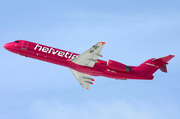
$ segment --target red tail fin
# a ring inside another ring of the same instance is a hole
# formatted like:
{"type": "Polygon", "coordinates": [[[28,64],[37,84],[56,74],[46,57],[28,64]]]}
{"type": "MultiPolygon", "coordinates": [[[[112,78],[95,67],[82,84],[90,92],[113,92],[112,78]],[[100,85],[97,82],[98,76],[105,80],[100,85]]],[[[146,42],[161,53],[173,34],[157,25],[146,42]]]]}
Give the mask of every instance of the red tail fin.
{"type": "Polygon", "coordinates": [[[169,55],[167,56],[166,56],[159,58],[156,59],[154,58],[151,59],[146,61],[139,66],[138,65],[135,69],[134,67],[134,70],[144,73],[152,74],[154,73],[159,69],[163,72],[167,72],[167,70],[166,65],[169,63],[166,63],[174,57],[174,55],[169,55]]]}

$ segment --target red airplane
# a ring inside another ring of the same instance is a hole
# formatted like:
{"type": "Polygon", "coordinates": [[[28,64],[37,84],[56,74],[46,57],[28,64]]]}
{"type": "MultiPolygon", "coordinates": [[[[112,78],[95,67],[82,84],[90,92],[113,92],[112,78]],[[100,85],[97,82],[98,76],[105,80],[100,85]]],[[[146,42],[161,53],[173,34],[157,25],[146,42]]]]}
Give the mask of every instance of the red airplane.
{"type": "Polygon", "coordinates": [[[100,53],[105,43],[106,42],[99,42],[93,46],[85,52],[81,54],[80,55],[75,53],[54,48],[36,43],[31,42],[23,40],[16,40],[16,41],[4,44],[4,48],[14,53],[27,57],[33,58],[63,66],[70,68],[70,69],[79,82],[82,86],[84,88],[89,89],[89,84],[94,84],[91,82],[95,80],[90,77],[91,76],[102,76],[121,80],[132,79],[151,80],[154,78],[153,73],[154,73],[159,69],[163,72],[167,72],[167,70],[166,66],[168,61],[174,57],[174,55],[170,55],[159,58],[152,58],[146,61],[140,65],[138,66],[128,66],[124,64],[112,60],[104,61],[96,58],[101,57],[103,56],[100,53]]]}

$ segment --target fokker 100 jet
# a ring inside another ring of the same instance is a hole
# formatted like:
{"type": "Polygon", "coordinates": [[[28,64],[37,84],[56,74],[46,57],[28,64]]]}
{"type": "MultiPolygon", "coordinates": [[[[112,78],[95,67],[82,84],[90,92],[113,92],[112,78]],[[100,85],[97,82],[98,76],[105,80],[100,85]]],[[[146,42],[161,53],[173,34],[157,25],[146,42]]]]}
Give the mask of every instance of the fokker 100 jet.
{"type": "Polygon", "coordinates": [[[93,83],[94,79],[93,79],[89,76],[102,76],[121,80],[132,79],[151,80],[154,78],[153,74],[159,69],[163,72],[167,72],[167,70],[166,66],[168,61],[174,57],[174,55],[169,55],[159,58],[152,58],[146,61],[138,66],[128,66],[119,62],[111,60],[105,61],[96,58],[101,57],[103,56],[100,53],[105,44],[105,42],[99,42],[83,53],[79,55],[75,53],[54,48],[36,43],[31,42],[23,40],[16,40],[16,41],[4,44],[4,48],[14,53],[27,57],[33,58],[44,61],[64,66],[69,68],[79,82],[82,86],[84,88],[89,89],[89,85],[93,83]]]}

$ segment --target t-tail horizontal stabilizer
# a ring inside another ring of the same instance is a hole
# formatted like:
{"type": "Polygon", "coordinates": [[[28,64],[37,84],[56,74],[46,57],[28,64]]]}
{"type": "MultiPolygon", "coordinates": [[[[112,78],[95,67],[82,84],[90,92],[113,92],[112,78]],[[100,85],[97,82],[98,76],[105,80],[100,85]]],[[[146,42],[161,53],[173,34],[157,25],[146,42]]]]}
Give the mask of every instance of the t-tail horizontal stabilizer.
{"type": "Polygon", "coordinates": [[[166,63],[174,57],[174,55],[170,55],[166,56],[152,60],[159,63],[163,65],[159,68],[159,69],[163,72],[167,73],[167,66],[165,66],[169,63],[166,63]]]}
{"type": "Polygon", "coordinates": [[[174,55],[169,55],[167,56],[162,57],[158,58],[153,58],[146,61],[139,66],[135,67],[133,70],[143,73],[147,74],[151,74],[155,73],[159,68],[162,72],[166,72],[167,74],[167,69],[166,65],[169,63],[166,63],[174,57],[174,55]]]}

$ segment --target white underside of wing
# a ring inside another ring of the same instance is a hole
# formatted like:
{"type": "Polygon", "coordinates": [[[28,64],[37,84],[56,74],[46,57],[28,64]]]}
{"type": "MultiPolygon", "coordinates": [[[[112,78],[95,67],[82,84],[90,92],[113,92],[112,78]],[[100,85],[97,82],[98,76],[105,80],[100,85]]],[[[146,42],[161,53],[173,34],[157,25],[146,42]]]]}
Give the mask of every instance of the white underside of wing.
{"type": "Polygon", "coordinates": [[[74,75],[78,81],[82,86],[83,88],[88,89],[89,89],[89,84],[91,84],[91,81],[92,77],[91,79],[90,75],[82,73],[72,69],[70,69],[71,71],[74,75]]]}
{"type": "MultiPolygon", "coordinates": [[[[79,56],[75,58],[70,60],[71,61],[76,64],[89,67],[94,67],[95,63],[98,62],[97,59],[100,55],[101,57],[100,52],[101,52],[103,47],[104,47],[105,42],[99,42],[93,46],[85,52],[80,55],[79,56]]],[[[82,73],[72,69],[70,69],[78,81],[82,86],[83,88],[88,89],[89,89],[89,84],[91,84],[91,80],[93,81],[95,80],[91,78],[90,75],[82,73]]]]}
{"type": "Polygon", "coordinates": [[[73,59],[71,59],[71,61],[79,65],[90,67],[93,67],[96,62],[98,62],[97,59],[99,55],[100,57],[100,52],[102,51],[102,47],[103,48],[105,43],[103,42],[99,42],[93,46],[85,52],[80,55],[77,57],[73,59]]]}

